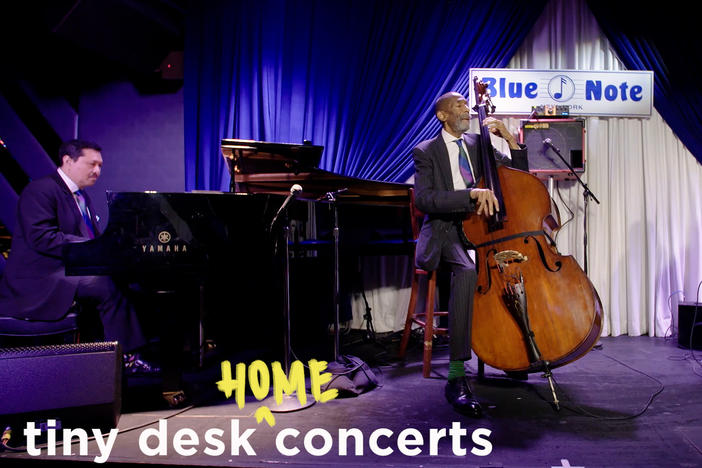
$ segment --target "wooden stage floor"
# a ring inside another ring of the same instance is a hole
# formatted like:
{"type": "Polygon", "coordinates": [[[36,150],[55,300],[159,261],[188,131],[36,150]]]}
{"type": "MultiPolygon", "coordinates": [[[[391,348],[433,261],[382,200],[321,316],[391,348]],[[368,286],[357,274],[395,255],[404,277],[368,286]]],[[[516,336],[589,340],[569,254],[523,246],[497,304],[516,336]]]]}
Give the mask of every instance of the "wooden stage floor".
{"type": "MultiPolygon", "coordinates": [[[[690,350],[678,348],[676,341],[658,338],[621,336],[600,339],[599,346],[578,361],[553,371],[562,405],[560,412],[552,409],[547,381],[535,373],[526,381],[510,380],[500,371],[487,367],[485,380],[476,379],[476,359],[468,363],[474,389],[487,411],[483,419],[473,419],[456,414],[444,401],[443,388],[448,365],[446,347],[437,346],[434,353],[435,378],[421,378],[421,353],[416,345],[405,363],[383,362],[382,346],[373,343],[345,348],[369,361],[381,382],[380,387],[354,398],[336,399],[294,412],[275,414],[275,426],[256,422],[256,410],[263,405],[249,391],[243,409],[217,389],[215,384],[221,377],[218,361],[202,370],[188,374],[188,380],[197,393],[195,406],[185,411],[155,410],[134,404],[150,386],[130,382],[118,428],[106,465],[145,464],[246,467],[281,466],[362,466],[499,467],[702,466],[702,370],[690,358],[690,350]],[[158,445],[156,435],[147,440],[149,447],[140,447],[140,437],[146,439],[145,431],[156,433],[161,419],[164,454],[149,456],[143,452],[158,445]],[[353,442],[343,444],[349,452],[340,455],[340,429],[355,429],[362,442],[359,455],[353,442]],[[245,434],[248,429],[254,430],[246,439],[255,454],[246,454],[242,444],[239,455],[230,454],[236,444],[231,433],[245,434]],[[178,454],[172,442],[180,430],[181,452],[193,455],[178,454]],[[296,455],[283,455],[283,451],[299,449],[296,455]]],[[[56,455],[0,452],[0,467],[92,463],[101,452],[94,441],[89,443],[87,456],[64,456],[60,446],[56,455]]],[[[388,344],[386,356],[391,355],[394,344],[388,344]]],[[[702,351],[696,351],[696,357],[702,360],[702,351]]]]}

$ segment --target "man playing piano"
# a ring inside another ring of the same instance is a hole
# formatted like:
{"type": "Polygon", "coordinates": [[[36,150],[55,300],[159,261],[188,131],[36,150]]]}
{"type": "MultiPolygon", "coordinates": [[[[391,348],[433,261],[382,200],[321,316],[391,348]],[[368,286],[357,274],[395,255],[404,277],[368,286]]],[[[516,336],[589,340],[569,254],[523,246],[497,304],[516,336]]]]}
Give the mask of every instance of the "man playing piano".
{"type": "MultiPolygon", "coordinates": [[[[460,93],[450,92],[439,97],[435,104],[435,115],[442,124],[442,131],[434,139],[423,141],[413,149],[415,168],[415,196],[417,208],[426,214],[416,246],[416,265],[424,270],[433,271],[443,264],[450,268],[452,274],[448,307],[450,360],[448,380],[445,389],[445,395],[449,403],[458,411],[478,418],[483,413],[479,402],[474,398],[465,375],[464,362],[471,357],[471,335],[473,299],[477,276],[474,263],[467,254],[468,242],[461,226],[466,213],[475,211],[479,215],[491,215],[498,207],[497,199],[491,190],[476,188],[475,183],[482,177],[478,160],[480,139],[474,134],[466,134],[470,124],[470,111],[465,98],[460,93]]],[[[503,122],[493,118],[487,118],[484,122],[492,133],[507,141],[511,151],[512,160],[526,161],[526,148],[518,144],[514,136],[508,132],[503,122]]],[[[498,163],[511,165],[511,158],[495,150],[498,163]]]]}
{"type": "Polygon", "coordinates": [[[59,152],[61,164],[55,173],[30,182],[21,194],[18,202],[16,230],[11,242],[11,253],[3,276],[0,282],[0,313],[6,316],[45,321],[58,320],[65,316],[74,301],[92,306],[97,310],[102,323],[105,339],[118,341],[126,353],[124,365],[127,373],[152,373],[158,370],[141,359],[136,351],[146,344],[135,310],[108,276],[66,276],[61,254],[63,246],[68,243],[86,241],[98,235],[97,220],[90,199],[84,189],[95,184],[101,172],[103,162],[100,147],[95,143],[78,140],[70,140],[61,145],[59,152]]]}

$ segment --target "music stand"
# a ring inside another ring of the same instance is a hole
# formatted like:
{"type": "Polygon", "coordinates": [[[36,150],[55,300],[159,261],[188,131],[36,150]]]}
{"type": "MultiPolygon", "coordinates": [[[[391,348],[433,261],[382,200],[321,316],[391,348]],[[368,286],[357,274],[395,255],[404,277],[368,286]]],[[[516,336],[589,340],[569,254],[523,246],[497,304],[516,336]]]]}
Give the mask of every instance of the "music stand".
{"type": "MultiPolygon", "coordinates": [[[[237,176],[253,174],[291,173],[296,174],[317,166],[321,159],[323,147],[313,145],[307,141],[302,144],[277,143],[239,139],[221,139],[221,150],[230,174],[230,192],[248,192],[247,181],[237,182],[237,176]]],[[[289,242],[290,232],[287,216],[287,199],[274,218],[269,229],[271,234],[280,216],[283,220],[282,236],[283,250],[283,276],[284,350],[284,367],[286,375],[289,375],[292,354],[290,334],[290,279],[289,242]]],[[[271,396],[265,402],[272,412],[290,412],[306,408],[314,404],[316,400],[308,393],[307,403],[303,404],[294,396],[284,393],[282,402],[279,406],[271,396]]]]}
{"type": "MultiPolygon", "coordinates": [[[[335,317],[334,326],[334,361],[327,364],[327,370],[333,375],[340,375],[349,374],[353,372],[358,368],[365,366],[365,362],[354,356],[345,356],[341,354],[340,343],[340,328],[339,324],[340,310],[340,263],[339,240],[340,232],[338,218],[337,196],[349,189],[347,187],[333,192],[327,192],[320,200],[328,201],[332,207],[333,217],[333,248],[334,270],[333,300],[335,317]]],[[[333,380],[328,385],[333,388],[333,380]]]]}

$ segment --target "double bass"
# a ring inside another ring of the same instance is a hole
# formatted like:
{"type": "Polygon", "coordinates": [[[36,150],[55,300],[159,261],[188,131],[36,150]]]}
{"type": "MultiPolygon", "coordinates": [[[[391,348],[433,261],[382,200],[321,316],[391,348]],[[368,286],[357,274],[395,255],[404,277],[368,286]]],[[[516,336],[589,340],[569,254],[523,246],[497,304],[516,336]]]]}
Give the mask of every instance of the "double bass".
{"type": "Polygon", "coordinates": [[[534,175],[505,166],[497,166],[488,128],[482,124],[488,114],[494,111],[486,86],[475,77],[474,82],[475,108],[480,122],[481,156],[484,173],[478,187],[492,189],[501,208],[491,216],[469,214],[463,223],[464,231],[476,248],[477,287],[475,292],[472,328],[472,347],[477,356],[490,366],[507,371],[543,372],[548,379],[556,408],[558,403],[552,378],[551,369],[567,364],[583,356],[595,345],[601,333],[602,306],[594,286],[574,258],[559,254],[552,236],[560,227],[558,216],[553,210],[550,197],[543,183],[534,175]]]}

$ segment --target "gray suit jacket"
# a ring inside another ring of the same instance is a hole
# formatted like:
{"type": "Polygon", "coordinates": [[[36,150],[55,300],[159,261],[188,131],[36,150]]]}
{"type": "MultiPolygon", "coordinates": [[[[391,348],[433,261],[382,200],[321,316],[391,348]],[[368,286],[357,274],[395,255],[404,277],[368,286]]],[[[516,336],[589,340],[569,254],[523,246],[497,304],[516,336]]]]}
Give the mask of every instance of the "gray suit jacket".
{"type": "MultiPolygon", "coordinates": [[[[436,270],[439,264],[442,246],[450,229],[460,224],[468,212],[475,211],[475,204],[469,195],[470,190],[454,190],[453,181],[447,148],[440,132],[436,138],[422,142],[413,149],[415,169],[415,202],[418,209],[426,214],[417,242],[416,255],[417,266],[430,271],[436,270]]],[[[480,159],[480,136],[476,134],[464,134],[463,138],[475,172],[476,180],[479,182],[483,174],[483,168],[480,159]]],[[[500,164],[511,165],[510,158],[495,149],[496,161],[500,164]]],[[[526,147],[519,150],[511,150],[512,158],[526,158],[526,147]]]]}

